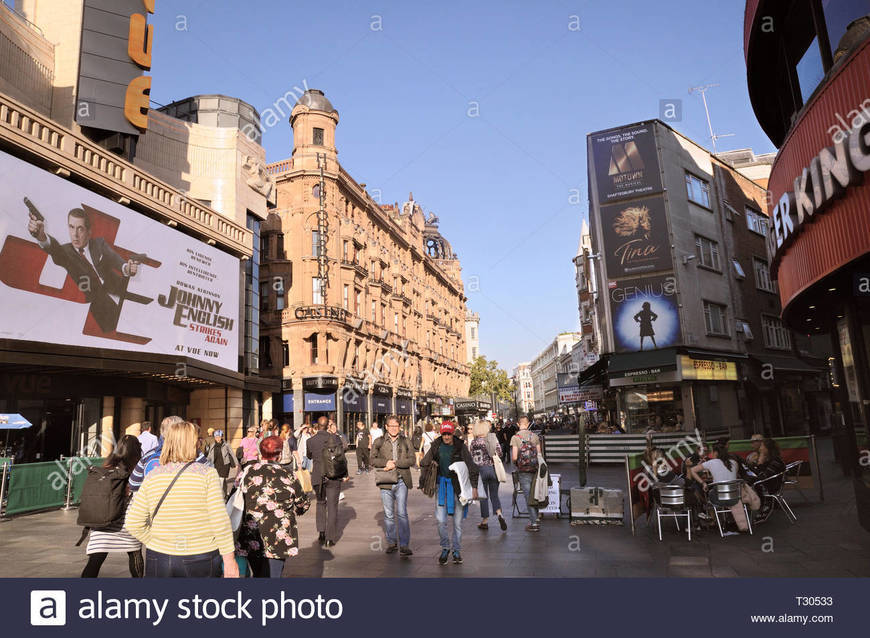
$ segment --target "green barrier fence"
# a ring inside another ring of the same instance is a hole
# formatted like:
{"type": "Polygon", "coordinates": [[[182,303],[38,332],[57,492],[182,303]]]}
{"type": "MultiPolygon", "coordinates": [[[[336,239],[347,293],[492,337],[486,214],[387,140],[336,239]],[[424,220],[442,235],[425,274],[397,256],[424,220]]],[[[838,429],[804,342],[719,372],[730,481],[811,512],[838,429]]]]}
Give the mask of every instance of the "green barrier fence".
{"type": "Polygon", "coordinates": [[[0,467],[1,467],[5,464],[10,464],[14,461],[12,457],[0,457],[0,467]]]}
{"type": "Polygon", "coordinates": [[[10,466],[7,504],[5,510],[6,516],[26,512],[59,507],[63,507],[65,503],[67,486],[66,468],[59,462],[43,462],[39,463],[18,464],[10,466]]]}
{"type": "Polygon", "coordinates": [[[9,516],[17,514],[61,507],[79,503],[89,465],[102,465],[104,458],[71,457],[58,461],[9,465],[8,470],[7,499],[3,514],[9,516]]]}

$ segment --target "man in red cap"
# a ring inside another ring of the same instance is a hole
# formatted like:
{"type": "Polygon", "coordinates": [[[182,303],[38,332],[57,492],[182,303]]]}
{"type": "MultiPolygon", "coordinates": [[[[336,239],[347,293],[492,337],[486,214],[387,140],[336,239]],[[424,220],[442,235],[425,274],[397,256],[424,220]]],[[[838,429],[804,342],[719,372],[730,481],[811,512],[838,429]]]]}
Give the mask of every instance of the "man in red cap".
{"type": "MultiPolygon", "coordinates": [[[[479,472],[465,443],[454,436],[455,426],[451,421],[444,421],[440,428],[441,437],[434,440],[421,465],[425,466],[434,460],[437,464],[436,517],[440,539],[441,553],[438,559],[439,564],[444,565],[448,562],[451,546],[451,541],[447,525],[449,516],[453,515],[453,536],[452,540],[453,560],[455,564],[462,564],[461,549],[462,521],[467,512],[467,504],[464,508],[459,499],[461,488],[457,474],[449,468],[453,463],[464,462],[467,467],[471,485],[477,486],[479,472]]],[[[473,499],[478,497],[476,486],[473,490],[473,499]]]]}

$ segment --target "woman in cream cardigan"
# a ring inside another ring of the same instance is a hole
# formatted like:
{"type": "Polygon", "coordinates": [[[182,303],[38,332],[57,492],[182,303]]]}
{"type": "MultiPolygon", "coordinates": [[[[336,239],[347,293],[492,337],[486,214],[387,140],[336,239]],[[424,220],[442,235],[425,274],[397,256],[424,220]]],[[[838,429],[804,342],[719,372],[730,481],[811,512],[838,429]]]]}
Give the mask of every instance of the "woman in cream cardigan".
{"type": "Polygon", "coordinates": [[[222,481],[213,467],[196,462],[197,428],[193,423],[182,421],[163,429],[164,442],[159,465],[147,474],[128,511],[125,525],[128,531],[146,546],[145,577],[219,577],[222,562],[224,577],[238,577],[238,566],[234,557],[234,541],[230,522],[224,503],[222,481]]]}

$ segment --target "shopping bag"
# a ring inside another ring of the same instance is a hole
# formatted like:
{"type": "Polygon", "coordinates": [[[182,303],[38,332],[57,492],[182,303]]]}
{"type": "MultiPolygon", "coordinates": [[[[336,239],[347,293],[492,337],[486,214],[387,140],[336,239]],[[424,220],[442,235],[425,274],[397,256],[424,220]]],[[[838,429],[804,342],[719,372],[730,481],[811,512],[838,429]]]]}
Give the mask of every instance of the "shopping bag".
{"type": "Polygon", "coordinates": [[[492,457],[495,473],[497,478],[500,483],[506,482],[506,472],[501,458],[496,455],[492,457]]]}
{"type": "Polygon", "coordinates": [[[301,469],[296,472],[296,476],[302,486],[304,493],[312,492],[313,490],[311,479],[310,471],[306,469],[301,469]]]}

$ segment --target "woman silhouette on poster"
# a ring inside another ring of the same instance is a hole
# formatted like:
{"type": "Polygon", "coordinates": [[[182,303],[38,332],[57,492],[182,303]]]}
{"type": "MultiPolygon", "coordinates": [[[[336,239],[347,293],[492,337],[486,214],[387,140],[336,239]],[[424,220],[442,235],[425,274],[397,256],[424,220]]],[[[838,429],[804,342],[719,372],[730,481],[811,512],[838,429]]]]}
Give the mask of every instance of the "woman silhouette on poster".
{"type": "Polygon", "coordinates": [[[634,315],[634,320],[640,324],[640,349],[643,350],[644,337],[650,337],[654,348],[657,348],[654,336],[654,332],[652,322],[656,321],[658,317],[651,309],[649,302],[643,302],[641,311],[634,315]]]}

